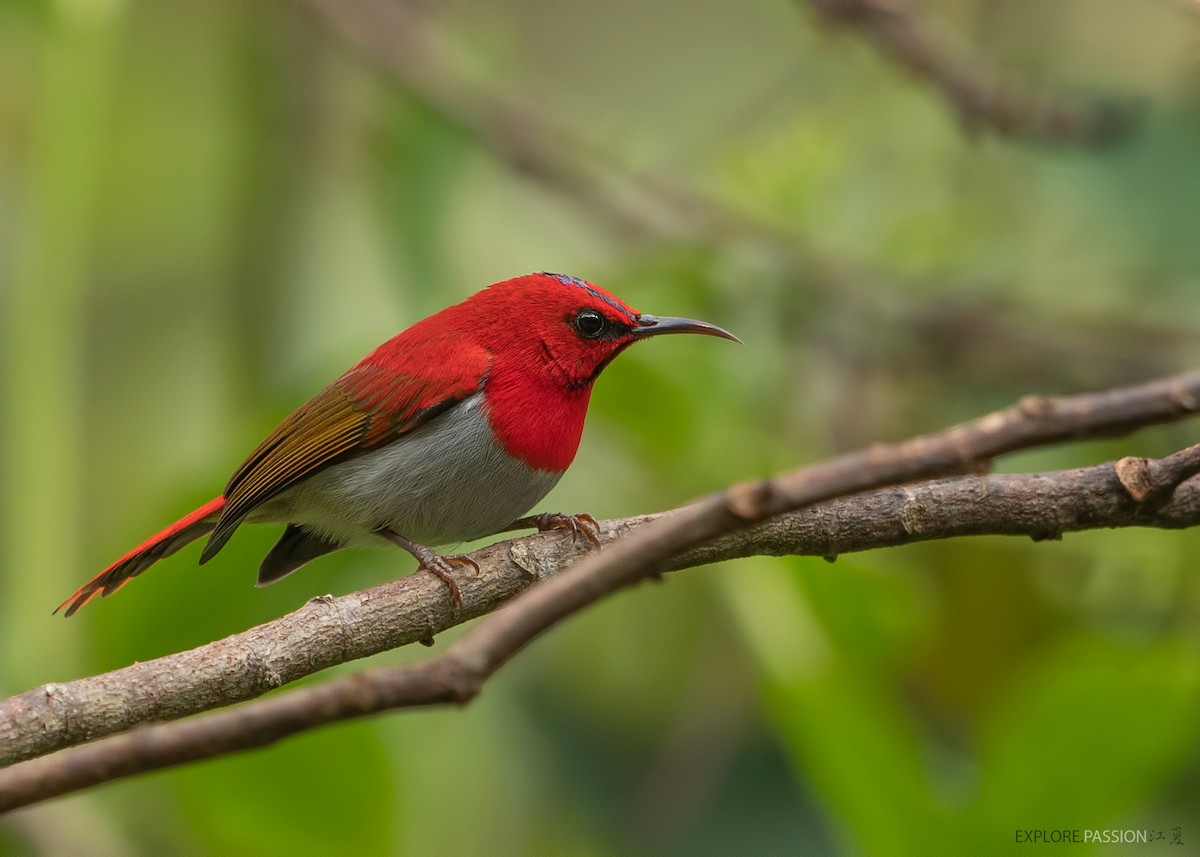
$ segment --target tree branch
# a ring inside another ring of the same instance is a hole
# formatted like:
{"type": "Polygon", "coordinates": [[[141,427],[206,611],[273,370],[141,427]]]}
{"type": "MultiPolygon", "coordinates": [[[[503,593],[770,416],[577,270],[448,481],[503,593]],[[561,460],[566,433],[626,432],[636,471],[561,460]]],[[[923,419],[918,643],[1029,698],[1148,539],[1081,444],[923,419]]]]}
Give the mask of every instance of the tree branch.
{"type": "Polygon", "coordinates": [[[287,617],[204,647],[69,684],[45,686],[0,703],[0,757],[10,763],[151,720],[168,719],[244,699],[324,666],[379,651],[383,640],[412,642],[479,613],[499,591],[545,577],[545,581],[503,606],[439,657],[420,665],[376,670],[189,722],[148,727],[65,754],[0,771],[0,811],[117,777],[262,744],[316,725],[392,708],[466,701],[506,661],[533,638],[604,595],[654,572],[759,552],[836,554],[842,551],[976,532],[1024,533],[1041,539],[1092,526],[1187,526],[1196,522],[1198,485],[1175,488],[1200,470],[1200,444],[1159,461],[1131,459],[1078,471],[1020,476],[967,477],[838,499],[879,487],[973,468],[999,454],[1068,439],[1112,435],[1200,411],[1200,371],[1137,386],[1061,398],[1027,397],[1014,406],[942,432],[849,454],[769,480],[738,485],[668,514],[607,524],[604,536],[621,538],[555,575],[575,554],[568,541],[548,534],[494,545],[476,554],[482,573],[463,580],[464,612],[454,617],[443,585],[420,574],[343,598],[319,597],[287,617]],[[698,549],[706,542],[824,500],[826,504],[698,549]]]}
{"type": "Polygon", "coordinates": [[[307,4],[333,33],[371,64],[382,69],[416,99],[474,139],[519,174],[565,193],[626,238],[632,235],[677,236],[694,224],[695,216],[667,194],[646,193],[647,187],[578,137],[532,107],[463,71],[437,33],[410,3],[390,0],[305,0],[307,4]]]}
{"type": "Polygon", "coordinates": [[[947,308],[945,295],[935,301],[916,304],[886,297],[912,290],[885,286],[897,279],[834,258],[803,236],[663,176],[630,170],[611,152],[593,144],[534,105],[466,71],[429,17],[404,0],[303,0],[316,20],[366,63],[377,68],[406,93],[465,134],[509,169],[574,203],[625,242],[632,237],[665,241],[702,242],[748,250],[752,256],[765,258],[806,291],[826,296],[840,311],[848,310],[874,324],[885,318],[888,326],[921,331],[942,347],[965,353],[963,331],[972,343],[985,339],[1003,353],[1020,353],[1043,367],[1066,365],[1061,354],[1087,352],[1084,362],[1103,377],[1141,366],[1144,374],[1153,374],[1192,358],[1183,349],[1193,341],[1190,329],[1133,325],[1129,319],[1092,319],[1081,337],[1079,324],[1044,318],[1019,318],[1003,308],[947,308]],[[1096,327],[1118,328],[1120,335],[1106,336],[1107,350],[1094,348],[1096,327]]]}
{"type": "Polygon", "coordinates": [[[931,36],[914,7],[906,0],[808,0],[820,16],[828,22],[849,27],[876,45],[880,52],[937,88],[968,128],[989,128],[1003,135],[1054,143],[1090,146],[1110,145],[1128,138],[1140,123],[1141,114],[1131,103],[1105,103],[1040,97],[1008,87],[992,74],[980,71],[977,64],[956,56],[931,36]]]}

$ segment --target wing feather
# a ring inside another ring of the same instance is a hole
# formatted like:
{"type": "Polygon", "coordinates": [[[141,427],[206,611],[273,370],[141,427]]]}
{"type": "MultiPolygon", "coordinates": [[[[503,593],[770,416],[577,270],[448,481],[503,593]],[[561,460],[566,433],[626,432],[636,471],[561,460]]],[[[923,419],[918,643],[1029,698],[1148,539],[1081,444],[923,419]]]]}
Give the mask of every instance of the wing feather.
{"type": "Polygon", "coordinates": [[[385,368],[367,359],[335,381],[278,425],[232,476],[224,492],[226,504],[201,557],[202,564],[217,553],[251,511],[304,479],[329,466],[391,443],[481,389],[490,358],[483,349],[459,350],[450,359],[432,367],[422,367],[421,374],[385,368]]]}

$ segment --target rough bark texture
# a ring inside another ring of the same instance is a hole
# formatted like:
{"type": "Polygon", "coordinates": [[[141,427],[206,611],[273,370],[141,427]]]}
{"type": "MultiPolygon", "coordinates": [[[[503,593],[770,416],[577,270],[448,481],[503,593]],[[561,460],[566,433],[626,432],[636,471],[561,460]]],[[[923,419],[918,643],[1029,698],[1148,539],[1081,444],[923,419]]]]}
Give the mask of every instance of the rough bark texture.
{"type": "Polygon", "coordinates": [[[36,764],[28,763],[0,772],[0,808],[20,805],[117,776],[269,742],[303,728],[388,708],[467,700],[483,681],[535,636],[604,595],[654,572],[754,553],[815,553],[832,557],[840,552],[967,533],[1022,533],[1037,538],[1055,538],[1068,529],[1122,525],[1187,526],[1195,521],[1196,490],[1188,481],[1200,468],[1200,444],[1160,460],[1130,459],[1086,469],[1046,474],[966,477],[857,493],[948,471],[978,470],[981,462],[1008,451],[1073,438],[1112,434],[1189,415],[1200,408],[1200,371],[1137,386],[1058,399],[1026,398],[1013,407],[942,432],[842,456],[768,480],[741,484],[666,515],[605,524],[608,547],[555,574],[577,557],[581,546],[551,534],[494,545],[475,554],[482,572],[462,577],[464,609],[455,616],[442,583],[421,574],[339,599],[320,597],[282,619],[198,649],[75,682],[45,686],[0,703],[0,757],[8,764],[149,721],[170,719],[252,697],[311,671],[408,642],[423,641],[456,622],[479,615],[540,578],[546,581],[500,609],[437,659],[400,670],[369,671],[320,688],[303,689],[247,708],[175,726],[164,724],[36,764]]]}
{"type": "MultiPolygon", "coordinates": [[[[587,548],[565,536],[547,533],[495,544],[473,554],[482,572],[460,578],[465,608],[455,615],[439,582],[420,573],[341,597],[319,596],[285,617],[197,648],[71,682],[49,684],[0,702],[0,766],[130,728],[144,722],[168,720],[249,699],[330,666],[433,637],[436,633],[491,611],[535,581],[550,577],[577,560],[587,548]]],[[[1130,526],[1181,528],[1200,524],[1200,487],[1194,479],[1180,486],[1169,504],[1146,510],[1124,490],[1112,464],[1083,469],[1039,474],[971,476],[907,485],[842,498],[779,517],[689,551],[667,562],[665,569],[678,570],[753,555],[814,555],[832,558],[839,554],[939,538],[969,535],[1024,535],[1040,540],[1083,529],[1130,526]]],[[[601,541],[610,542],[671,513],[663,513],[602,522],[601,541]]]]}
{"type": "MultiPolygon", "coordinates": [[[[1118,474],[1122,465],[1145,473],[1153,463],[1142,459],[1123,459],[1115,464],[1049,473],[960,477],[879,490],[831,501],[773,519],[689,551],[665,563],[668,569],[682,569],[752,555],[819,555],[831,558],[841,553],[963,535],[1022,535],[1040,539],[1097,527],[1147,526],[1178,529],[1200,524],[1200,477],[1181,482],[1168,501],[1155,508],[1118,474]]],[[[171,726],[145,727],[78,751],[29,762],[0,773],[0,811],[133,773],[265,745],[312,726],[393,708],[466,702],[476,694],[487,675],[456,660],[439,659],[398,674],[392,668],[368,671],[334,683],[267,700],[261,704],[171,726]]],[[[584,549],[567,539],[542,534],[487,548],[493,556],[480,574],[497,585],[482,588],[491,598],[512,587],[514,592],[569,565],[584,549]]],[[[327,616],[359,603],[368,592],[337,599],[320,597],[280,622],[297,620],[315,607],[327,616]]],[[[637,531],[671,513],[605,522],[602,529],[605,542],[637,531]]],[[[30,718],[29,712],[17,707],[5,710],[5,717],[30,718]]],[[[416,581],[408,578],[375,589],[393,589],[416,581]]],[[[1200,449],[1192,448],[1189,461],[1200,467],[1200,449]]],[[[349,630],[355,647],[368,643],[349,630]]],[[[385,593],[376,604],[395,600],[385,593]]],[[[78,718],[95,714],[79,711],[78,718]]]]}

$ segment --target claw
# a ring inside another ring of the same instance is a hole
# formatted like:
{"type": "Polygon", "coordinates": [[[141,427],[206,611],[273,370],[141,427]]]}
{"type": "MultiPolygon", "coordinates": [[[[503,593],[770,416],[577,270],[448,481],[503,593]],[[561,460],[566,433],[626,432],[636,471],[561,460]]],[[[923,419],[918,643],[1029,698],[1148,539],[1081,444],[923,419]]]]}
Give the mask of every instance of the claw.
{"type": "Polygon", "coordinates": [[[386,528],[380,528],[376,533],[397,545],[415,557],[420,562],[420,568],[429,572],[443,581],[449,590],[456,612],[462,609],[464,604],[459,586],[452,572],[454,565],[470,565],[477,575],[480,571],[479,565],[467,555],[440,555],[428,547],[416,543],[386,528]]]}
{"type": "Polygon", "coordinates": [[[443,581],[449,589],[455,608],[460,611],[463,607],[463,601],[458,584],[452,573],[452,566],[456,564],[468,564],[474,567],[475,573],[479,571],[478,565],[472,560],[462,555],[441,556],[430,551],[430,556],[426,558],[417,557],[421,562],[421,568],[431,573],[443,581]]]}
{"type": "Polygon", "coordinates": [[[545,532],[556,529],[569,530],[572,536],[572,541],[576,542],[581,534],[595,547],[600,547],[600,526],[597,520],[589,514],[572,515],[553,512],[547,512],[521,519],[513,526],[532,526],[537,528],[539,532],[545,532]]]}

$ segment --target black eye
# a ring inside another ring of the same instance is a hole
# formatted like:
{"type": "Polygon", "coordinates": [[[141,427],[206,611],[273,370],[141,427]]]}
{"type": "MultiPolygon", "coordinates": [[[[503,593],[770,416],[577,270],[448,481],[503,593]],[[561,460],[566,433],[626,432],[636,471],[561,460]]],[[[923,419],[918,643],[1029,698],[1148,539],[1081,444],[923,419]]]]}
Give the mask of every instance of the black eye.
{"type": "Polygon", "coordinates": [[[606,320],[598,311],[586,309],[579,312],[574,318],[573,325],[582,336],[589,338],[596,338],[604,332],[606,325],[606,320]]]}

